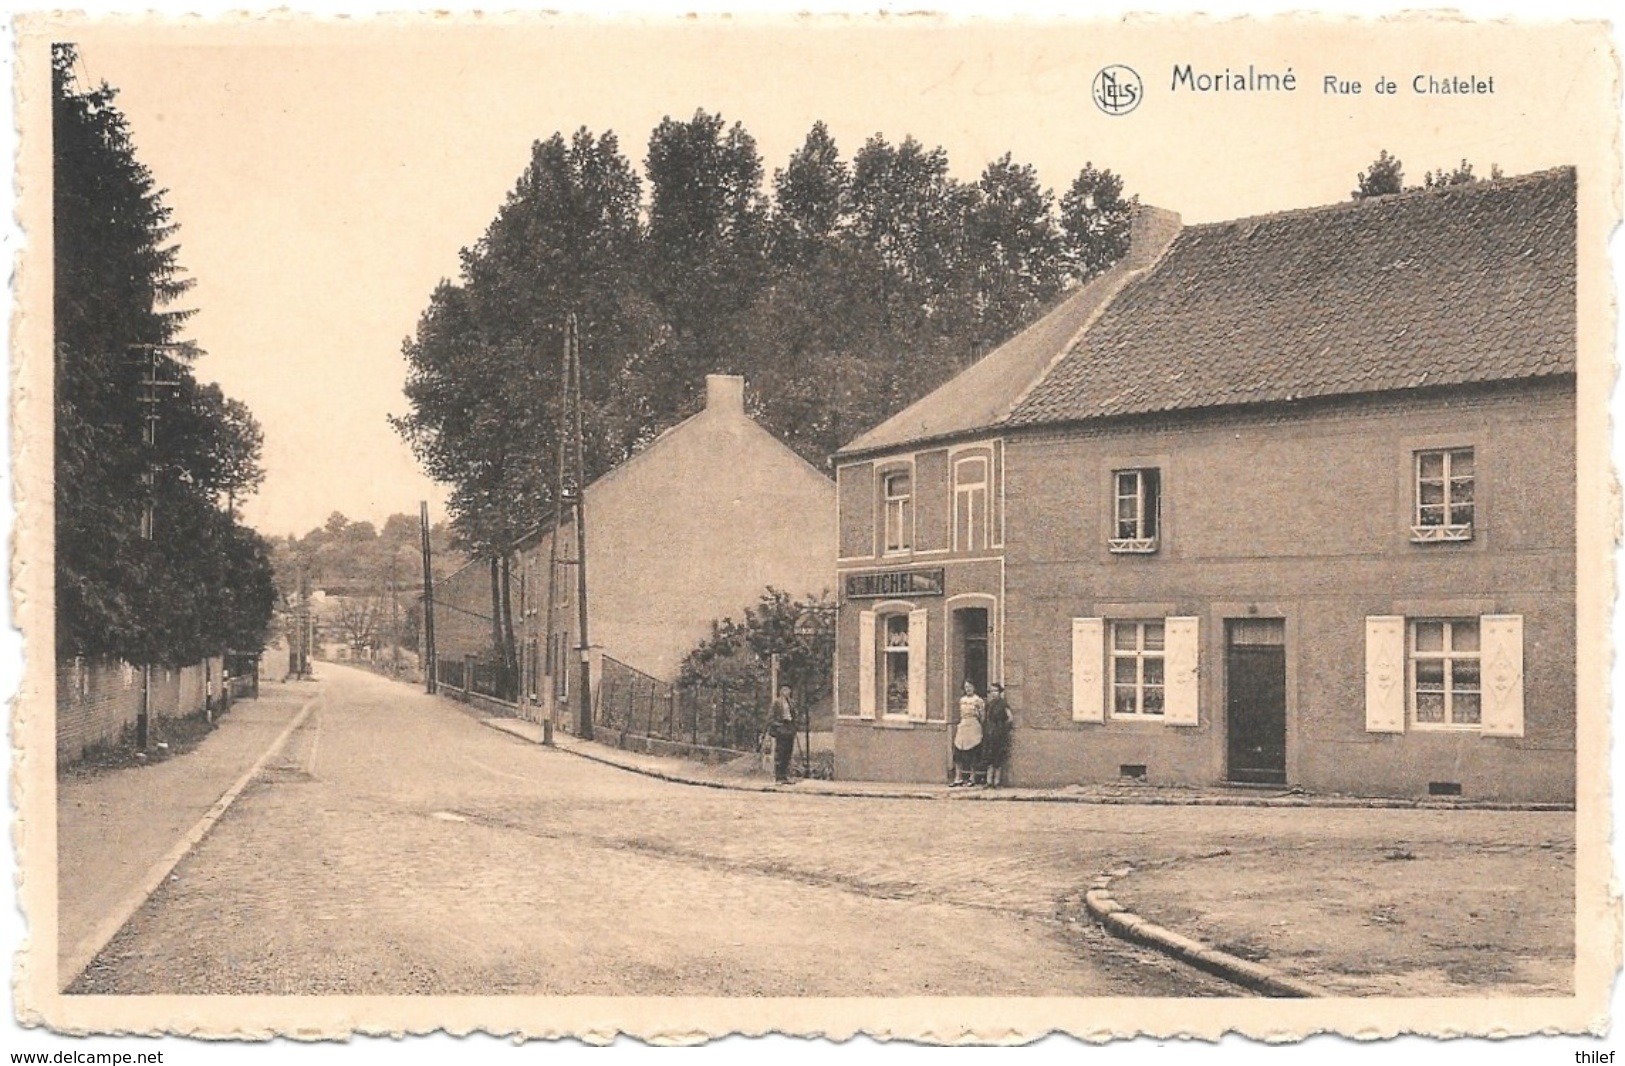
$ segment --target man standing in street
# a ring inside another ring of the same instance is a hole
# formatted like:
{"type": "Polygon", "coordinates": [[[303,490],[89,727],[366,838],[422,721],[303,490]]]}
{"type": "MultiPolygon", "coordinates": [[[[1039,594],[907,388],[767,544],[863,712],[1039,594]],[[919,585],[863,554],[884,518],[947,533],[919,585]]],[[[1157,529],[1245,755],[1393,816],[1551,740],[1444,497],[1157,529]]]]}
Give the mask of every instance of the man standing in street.
{"type": "Polygon", "coordinates": [[[795,739],[795,717],[791,701],[792,689],[788,684],[780,688],[778,696],[773,701],[770,718],[770,732],[774,742],[774,772],[776,784],[793,784],[789,771],[795,739]]]}

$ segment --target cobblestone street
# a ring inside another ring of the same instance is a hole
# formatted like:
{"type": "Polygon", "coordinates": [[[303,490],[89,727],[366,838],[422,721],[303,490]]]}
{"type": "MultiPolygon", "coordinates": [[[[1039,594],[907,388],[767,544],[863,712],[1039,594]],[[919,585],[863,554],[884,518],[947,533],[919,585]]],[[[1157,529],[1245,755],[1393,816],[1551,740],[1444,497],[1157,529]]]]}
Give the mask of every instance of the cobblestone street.
{"type": "MultiPolygon", "coordinates": [[[[767,995],[1239,995],[1240,989],[1108,936],[1082,917],[1081,893],[1104,870],[1268,848],[1288,868],[1295,847],[1357,859],[1396,848],[1444,849],[1469,817],[1476,836],[1541,844],[1572,864],[1572,814],[1555,813],[1159,807],[1040,803],[964,803],[725,791],[656,781],[534,745],[483,726],[462,707],[358,671],[324,665],[325,696],[284,750],[70,989],[86,993],[767,995]]],[[[1569,898],[1551,904],[1563,921],[1572,917],[1572,871],[1569,898]]]]}

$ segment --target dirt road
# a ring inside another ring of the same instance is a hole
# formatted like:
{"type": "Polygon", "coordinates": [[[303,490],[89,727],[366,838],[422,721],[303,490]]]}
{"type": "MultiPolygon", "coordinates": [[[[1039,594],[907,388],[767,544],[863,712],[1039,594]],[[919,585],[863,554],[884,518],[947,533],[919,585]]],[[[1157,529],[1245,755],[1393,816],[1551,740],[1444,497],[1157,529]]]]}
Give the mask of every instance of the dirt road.
{"type": "MultiPolygon", "coordinates": [[[[730,792],[651,780],[532,745],[481,725],[462,708],[358,671],[324,665],[327,694],[287,748],[71,989],[95,993],[784,995],[1237,995],[1239,990],[1079,922],[1081,894],[1095,874],[1121,865],[1297,842],[1360,852],[1404,840],[1412,847],[1448,847],[1458,832],[1448,816],[1416,811],[1316,811],[959,803],[730,792]]],[[[1572,841],[1568,815],[1483,814],[1474,831],[1572,841]]]]}

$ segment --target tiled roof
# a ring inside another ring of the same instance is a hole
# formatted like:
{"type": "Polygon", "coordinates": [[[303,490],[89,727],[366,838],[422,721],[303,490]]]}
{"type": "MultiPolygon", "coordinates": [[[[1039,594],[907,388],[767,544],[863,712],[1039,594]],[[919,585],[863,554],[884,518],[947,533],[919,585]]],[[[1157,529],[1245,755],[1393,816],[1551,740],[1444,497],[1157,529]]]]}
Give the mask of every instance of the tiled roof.
{"type": "Polygon", "coordinates": [[[1033,324],[941,386],[840,449],[840,455],[877,451],[911,442],[942,438],[1002,423],[1035,382],[1050,368],[1130,279],[1150,265],[1180,230],[1178,215],[1151,207],[1140,207],[1134,218],[1130,251],[1112,269],[1065,296],[1033,324]]]}
{"type": "Polygon", "coordinates": [[[1129,284],[1017,405],[1006,424],[1030,425],[1454,384],[1480,383],[1573,374],[1576,360],[1576,176],[1571,167],[1518,177],[1408,193],[1216,224],[1187,227],[1153,269],[1129,284]]]}

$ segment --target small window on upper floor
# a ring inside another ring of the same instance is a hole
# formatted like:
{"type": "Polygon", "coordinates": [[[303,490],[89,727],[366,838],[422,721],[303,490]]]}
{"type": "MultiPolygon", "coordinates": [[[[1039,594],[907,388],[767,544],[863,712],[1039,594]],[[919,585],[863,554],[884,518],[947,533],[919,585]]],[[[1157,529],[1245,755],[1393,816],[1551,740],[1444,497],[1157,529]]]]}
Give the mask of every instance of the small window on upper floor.
{"type": "Polygon", "coordinates": [[[955,523],[954,546],[959,551],[971,551],[987,547],[988,493],[988,460],[984,457],[958,459],[954,465],[955,487],[955,523]]]}
{"type": "Polygon", "coordinates": [[[1415,510],[1411,540],[1422,543],[1472,540],[1474,531],[1474,452],[1470,447],[1419,451],[1415,453],[1415,510]]]}
{"type": "Polygon", "coordinates": [[[1115,471],[1113,475],[1114,505],[1113,534],[1108,545],[1110,552],[1124,554],[1146,554],[1157,552],[1160,533],[1160,472],[1156,467],[1115,471]]]}
{"type": "Polygon", "coordinates": [[[896,471],[883,476],[885,553],[905,552],[911,549],[913,520],[912,507],[912,478],[908,471],[896,471]]]}

